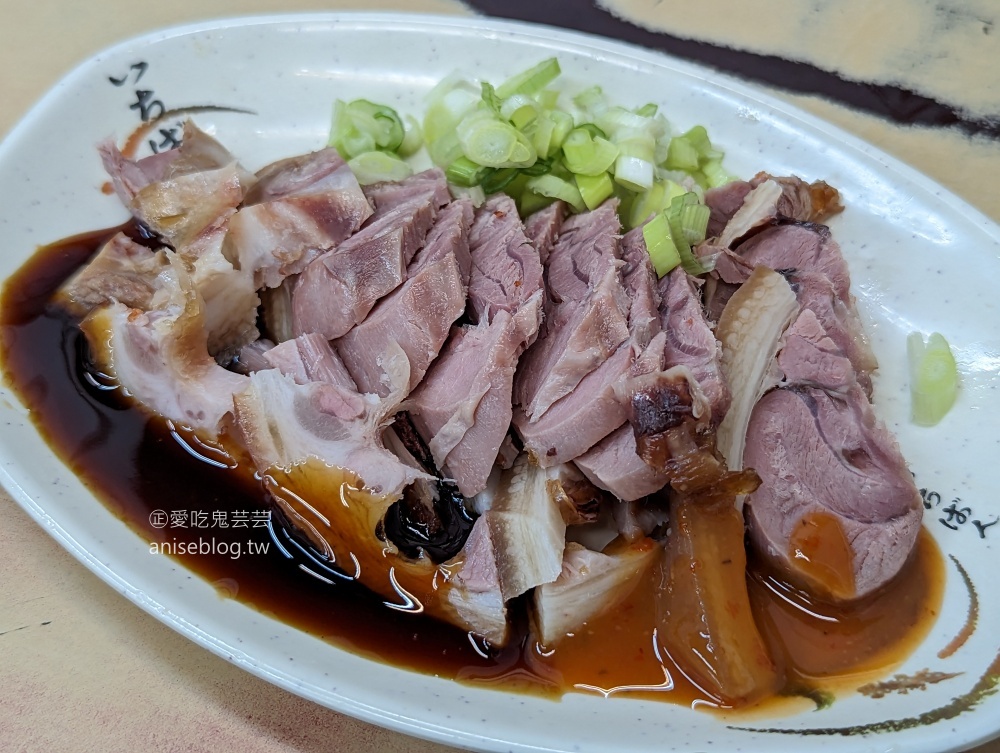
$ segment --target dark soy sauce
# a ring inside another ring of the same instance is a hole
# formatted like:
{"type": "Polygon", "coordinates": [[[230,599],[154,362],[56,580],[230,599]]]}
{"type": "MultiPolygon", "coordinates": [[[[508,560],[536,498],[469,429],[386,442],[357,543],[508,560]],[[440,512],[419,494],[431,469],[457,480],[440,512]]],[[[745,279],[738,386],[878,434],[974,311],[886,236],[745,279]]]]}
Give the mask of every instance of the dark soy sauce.
{"type": "MultiPolygon", "coordinates": [[[[230,597],[345,649],[395,666],[506,690],[556,696],[571,690],[637,695],[687,704],[705,697],[655,648],[653,596],[659,576],[655,569],[613,613],[597,618],[548,652],[529,637],[525,605],[519,600],[511,604],[514,637],[505,649],[493,649],[458,629],[425,616],[388,609],[381,598],[327,566],[304,538],[292,533],[276,507],[267,523],[261,511],[272,509],[261,483],[237,448],[214,447],[126,405],[116,386],[89,363],[87,342],[71,317],[50,302],[51,295],[118,230],[142,240],[142,231],[133,222],[122,227],[76,236],[42,249],[7,281],[0,299],[0,350],[8,384],[30,410],[33,422],[55,452],[115,515],[146,541],[155,544],[230,597]],[[155,511],[185,512],[189,527],[153,527],[149,516],[155,511]],[[214,538],[216,552],[179,552],[184,547],[214,538]],[[191,520],[199,514],[209,527],[191,527],[191,520]],[[229,526],[212,525],[216,512],[229,526]]],[[[758,571],[751,574],[751,594],[764,634],[793,677],[847,674],[856,667],[890,669],[907,655],[928,632],[940,603],[943,575],[940,555],[925,532],[911,567],[875,602],[866,602],[862,620],[847,609],[824,607],[827,620],[809,625],[811,607],[803,596],[801,608],[792,608],[771,577],[758,571]],[[832,631],[846,637],[830,642],[829,662],[824,662],[822,642],[810,653],[798,647],[832,631]],[[858,663],[845,658],[845,641],[857,652],[858,663]],[[808,653],[809,667],[797,670],[797,656],[808,653]]]]}

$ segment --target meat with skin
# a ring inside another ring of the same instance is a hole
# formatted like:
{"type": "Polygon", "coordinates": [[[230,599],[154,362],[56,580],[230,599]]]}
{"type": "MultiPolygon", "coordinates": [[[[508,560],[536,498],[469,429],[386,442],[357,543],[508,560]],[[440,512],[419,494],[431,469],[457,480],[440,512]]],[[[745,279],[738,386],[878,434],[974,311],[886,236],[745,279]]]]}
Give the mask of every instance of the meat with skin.
{"type": "Polygon", "coordinates": [[[171,294],[158,308],[145,312],[117,303],[95,309],[80,326],[88,338],[95,361],[114,376],[130,397],[150,411],[211,438],[217,435],[222,421],[233,409],[233,393],[246,388],[248,377],[228,371],[217,364],[208,351],[203,309],[200,297],[188,282],[183,264],[175,258],[171,262],[174,275],[159,291],[161,295],[171,294]]]}
{"type": "Polygon", "coordinates": [[[116,300],[129,307],[144,310],[148,308],[159,283],[157,277],[169,266],[164,250],[155,251],[134,241],[123,233],[117,233],[101,248],[93,259],[60,288],[56,298],[74,316],[82,318],[96,307],[116,300]]]}
{"type": "Polygon", "coordinates": [[[432,194],[424,194],[394,207],[335,248],[312,261],[299,277],[292,295],[293,334],[318,333],[331,340],[341,337],[362,321],[380,299],[398,287],[405,279],[407,266],[423,243],[427,233],[434,224],[437,213],[432,194]]]}
{"type": "Polygon", "coordinates": [[[774,180],[783,191],[776,207],[776,214],[796,221],[819,222],[843,209],[840,204],[838,192],[823,181],[817,181],[810,184],[795,176],[775,177],[762,172],[749,181],[734,181],[723,186],[709,189],[705,193],[705,203],[711,211],[707,232],[709,238],[721,235],[723,229],[741,207],[745,198],[753,188],[768,180],[774,180]]]}
{"type": "Polygon", "coordinates": [[[349,469],[359,477],[372,494],[394,499],[400,496],[404,488],[419,478],[431,479],[428,475],[404,463],[382,446],[379,437],[385,415],[379,399],[365,395],[362,400],[345,400],[343,391],[330,384],[315,381],[301,386],[291,378],[273,369],[252,373],[245,389],[234,397],[236,422],[244,443],[258,469],[263,472],[272,467],[290,467],[311,457],[318,459],[331,468],[349,469]]]}
{"type": "Polygon", "coordinates": [[[751,539],[758,552],[812,592],[843,600],[858,599],[879,589],[898,573],[915,545],[924,512],[920,496],[892,435],[876,417],[860,387],[854,387],[844,396],[835,396],[818,389],[777,389],[763,397],[753,411],[744,458],[747,466],[757,469],[762,485],[747,501],[751,539]]]}
{"type": "Polygon", "coordinates": [[[227,255],[242,267],[251,270],[258,287],[276,287],[287,277],[301,272],[322,253],[337,246],[357,231],[373,211],[354,175],[335,149],[327,149],[274,163],[258,172],[258,182],[247,195],[245,204],[233,219],[227,245],[227,255]]]}
{"type": "Polygon", "coordinates": [[[389,209],[424,194],[431,194],[436,207],[444,207],[452,200],[444,172],[439,168],[432,168],[415,174],[396,182],[383,182],[371,184],[362,188],[363,192],[375,209],[376,216],[389,209]]]}
{"type": "Polygon", "coordinates": [[[666,338],[663,356],[666,368],[677,366],[688,366],[711,407],[711,423],[718,426],[729,407],[731,399],[730,389],[720,369],[721,348],[706,318],[696,280],[678,266],[659,281],[661,326],[666,338]]]}
{"type": "Polygon", "coordinates": [[[459,200],[444,210],[428,236],[426,244],[408,268],[406,282],[376,305],[363,321],[338,340],[335,346],[353,379],[363,391],[386,396],[389,391],[381,364],[391,342],[403,348],[410,362],[409,388],[413,389],[421,381],[446,340],[452,324],[465,311],[468,276],[463,278],[463,269],[469,270],[468,228],[472,217],[471,203],[459,200]]]}

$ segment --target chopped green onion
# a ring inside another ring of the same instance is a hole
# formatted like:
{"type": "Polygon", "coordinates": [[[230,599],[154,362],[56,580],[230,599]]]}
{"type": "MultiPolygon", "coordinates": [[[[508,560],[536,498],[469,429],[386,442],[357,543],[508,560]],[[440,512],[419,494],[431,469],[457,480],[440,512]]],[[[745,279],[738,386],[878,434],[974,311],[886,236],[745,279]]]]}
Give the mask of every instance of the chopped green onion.
{"type": "Polygon", "coordinates": [[[645,117],[652,117],[656,115],[658,111],[658,106],[654,103],[647,103],[647,104],[635,110],[636,114],[645,117]]]}
{"type": "MultiPolygon", "coordinates": [[[[696,206],[700,203],[696,194],[689,192],[671,199],[670,207],[665,213],[671,232],[671,236],[679,254],[682,266],[689,274],[698,275],[711,271],[714,267],[714,259],[700,258],[694,254],[689,237],[697,237],[697,230],[702,221],[699,212],[689,212],[685,209],[689,206],[696,206]],[[685,217],[697,224],[685,226],[685,217]]],[[[702,228],[700,237],[694,244],[704,239],[704,232],[702,228]]],[[[704,223],[707,227],[707,216],[704,223]]]]}
{"type": "Polygon", "coordinates": [[[475,113],[465,118],[457,126],[456,130],[464,155],[471,160],[481,165],[491,167],[524,167],[535,163],[537,154],[533,146],[526,136],[511,125],[491,117],[476,117],[486,113],[475,113]]]}
{"type": "Polygon", "coordinates": [[[576,185],[564,179],[552,174],[547,174],[532,178],[526,183],[526,189],[531,192],[554,199],[561,199],[571,206],[577,212],[583,212],[586,207],[580,192],[576,185]]]}
{"type": "Polygon", "coordinates": [[[649,189],[653,185],[654,167],[651,161],[620,154],[615,163],[614,169],[615,181],[627,188],[634,191],[640,191],[649,189]]]}
{"type": "Polygon", "coordinates": [[[672,237],[669,223],[664,214],[658,214],[643,226],[642,231],[648,254],[658,277],[662,277],[681,263],[680,255],[672,237]]]}
{"type": "Polygon", "coordinates": [[[956,400],[959,383],[957,367],[947,340],[939,333],[932,333],[925,344],[923,337],[920,332],[913,332],[908,336],[907,345],[909,363],[912,421],[921,426],[935,426],[951,408],[956,400]]]}
{"type": "Polygon", "coordinates": [[[699,155],[697,150],[685,137],[673,137],[669,144],[665,166],[669,169],[682,170],[688,172],[698,171],[699,167],[699,155]]]}
{"type": "Polygon", "coordinates": [[[586,176],[598,176],[607,172],[615,162],[620,150],[608,140],[599,136],[592,136],[586,128],[576,128],[569,133],[562,145],[564,160],[567,168],[574,174],[586,176]]]}
{"type": "Polygon", "coordinates": [[[604,105],[605,101],[602,89],[598,86],[593,86],[579,93],[573,97],[573,103],[582,110],[589,111],[595,109],[604,105]]]}
{"type": "Polygon", "coordinates": [[[418,121],[409,114],[404,117],[405,122],[404,135],[402,141],[396,151],[399,156],[404,157],[408,157],[414,154],[420,149],[423,144],[423,139],[422,130],[418,121]]]}
{"type": "Polygon", "coordinates": [[[614,183],[606,171],[597,176],[591,176],[579,174],[575,175],[575,182],[586,207],[591,210],[595,209],[614,193],[614,183]]]}
{"type": "Polygon", "coordinates": [[[548,113],[548,117],[553,123],[553,129],[550,146],[550,155],[561,147],[568,135],[574,128],[574,124],[573,117],[568,113],[558,110],[553,110],[548,113]]]}
{"type": "Polygon", "coordinates": [[[706,160],[702,166],[701,170],[705,177],[708,187],[718,187],[733,182],[736,178],[726,171],[722,165],[721,160],[706,160]]]}
{"type": "Polygon", "coordinates": [[[394,109],[362,99],[346,103],[341,100],[335,101],[329,145],[335,147],[346,160],[363,153],[376,150],[395,151],[403,141],[404,130],[402,121],[394,109]]]}
{"type": "Polygon", "coordinates": [[[686,242],[693,246],[705,240],[710,213],[709,207],[703,204],[686,204],[682,205],[678,214],[678,222],[686,242]]]}
{"type": "Polygon", "coordinates": [[[628,228],[638,227],[653,215],[661,211],[664,207],[665,186],[663,182],[657,180],[650,188],[636,195],[632,203],[627,219],[628,228]]]}
{"type": "Polygon", "coordinates": [[[463,156],[453,161],[446,169],[446,177],[449,183],[461,186],[468,187],[479,185],[486,176],[491,170],[491,168],[484,167],[463,156]]]}
{"type": "Polygon", "coordinates": [[[520,175],[521,171],[515,168],[511,168],[493,169],[487,168],[488,174],[481,179],[479,183],[487,195],[502,191],[506,188],[520,175]]]}
{"type": "Polygon", "coordinates": [[[559,91],[551,89],[547,89],[538,93],[535,98],[539,105],[546,110],[553,111],[558,107],[559,91]]]}
{"type": "Polygon", "coordinates": [[[482,82],[481,85],[482,92],[481,97],[483,102],[497,115],[501,115],[501,109],[504,101],[497,95],[494,87],[489,82],[482,82]]]}
{"type": "Polygon", "coordinates": [[[389,181],[396,182],[412,175],[413,171],[409,164],[391,153],[379,151],[371,151],[352,157],[347,163],[361,185],[368,185],[379,182],[389,181]]]}
{"type": "Polygon", "coordinates": [[[562,72],[557,59],[553,57],[545,60],[535,66],[512,77],[499,86],[495,92],[500,98],[505,99],[516,94],[533,95],[544,89],[562,72]]]}

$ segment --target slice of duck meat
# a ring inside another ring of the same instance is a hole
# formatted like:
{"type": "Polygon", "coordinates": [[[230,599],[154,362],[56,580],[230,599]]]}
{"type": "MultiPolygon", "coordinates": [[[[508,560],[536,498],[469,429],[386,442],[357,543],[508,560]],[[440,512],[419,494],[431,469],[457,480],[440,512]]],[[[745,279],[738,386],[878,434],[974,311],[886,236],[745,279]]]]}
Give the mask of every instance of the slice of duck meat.
{"type": "Polygon", "coordinates": [[[817,387],[832,392],[843,393],[859,382],[854,367],[850,360],[824,330],[815,313],[809,309],[804,309],[784,333],[784,343],[777,357],[777,363],[783,374],[782,386],[817,387]]]}
{"type": "MultiPolygon", "coordinates": [[[[210,438],[217,436],[223,420],[233,409],[233,394],[245,388],[248,378],[222,368],[209,353],[201,298],[191,286],[183,286],[178,280],[186,280],[182,268],[173,279],[168,279],[157,293],[170,298],[151,311],[141,311],[117,302],[94,310],[81,325],[90,345],[94,361],[107,373],[112,374],[130,397],[148,410],[210,438]]],[[[174,257],[171,265],[178,266],[182,263],[174,257]]]]}
{"type": "Polygon", "coordinates": [[[535,589],[533,601],[533,621],[536,633],[542,645],[548,648],[554,647],[562,639],[578,630],[589,621],[613,609],[628,597],[641,581],[642,574],[651,568],[661,553],[661,548],[650,539],[641,539],[631,543],[615,542],[603,552],[592,551],[576,543],[567,544],[559,577],[553,582],[535,589]]]}
{"type": "Polygon", "coordinates": [[[502,309],[495,314],[492,322],[458,328],[454,330],[443,351],[405,405],[421,436],[427,441],[437,465],[447,476],[455,479],[463,496],[472,497],[484,490],[500,449],[506,439],[512,416],[511,395],[515,369],[520,355],[537,329],[542,307],[542,292],[538,291],[514,316],[502,309]]]}
{"type": "Polygon", "coordinates": [[[746,281],[755,266],[764,266],[774,270],[786,270],[798,273],[810,272],[824,275],[830,282],[837,297],[846,302],[850,300],[850,277],[848,268],[839,247],[826,226],[807,223],[788,223],[767,228],[738,246],[735,251],[733,265],[717,266],[720,277],[727,283],[741,283],[746,281]]]}
{"type": "Polygon", "coordinates": [[[538,252],[541,263],[545,265],[559,235],[562,229],[566,213],[566,206],[564,202],[557,200],[546,207],[531,214],[524,222],[526,235],[534,245],[538,252]]]}
{"type": "Polygon", "coordinates": [[[623,286],[630,300],[628,319],[629,331],[640,347],[645,347],[661,329],[661,295],[657,285],[657,277],[652,266],[641,228],[636,228],[625,235],[621,242],[621,251],[625,266],[621,269],[623,286]]]}
{"type": "Polygon", "coordinates": [[[261,356],[270,368],[274,368],[293,379],[298,384],[306,384],[312,382],[323,382],[334,385],[349,393],[358,393],[357,385],[331,344],[320,335],[308,334],[279,344],[264,351],[261,356]]]}
{"type": "Polygon", "coordinates": [[[878,590],[898,573],[915,545],[923,513],[922,500],[893,437],[877,418],[862,391],[857,386],[841,397],[816,389],[777,389],[764,396],[755,408],[750,422],[744,460],[760,474],[761,487],[748,498],[751,539],[758,553],[810,591],[837,600],[857,599],[878,590]]]}
{"type": "Polygon", "coordinates": [[[155,291],[159,286],[157,277],[169,266],[164,250],[155,251],[135,241],[124,233],[116,233],[98,252],[91,261],[62,286],[57,294],[57,301],[73,315],[81,319],[96,307],[117,301],[129,307],[144,310],[148,309],[155,291]]]}
{"type": "Polygon", "coordinates": [[[258,287],[276,287],[287,277],[301,272],[323,252],[335,247],[356,232],[373,211],[354,175],[335,149],[327,149],[274,163],[258,172],[258,183],[247,195],[245,204],[233,219],[227,246],[227,255],[242,267],[252,271],[258,287]]]}
{"type": "Polygon", "coordinates": [[[849,359],[856,373],[856,379],[870,397],[872,388],[871,375],[878,368],[878,363],[861,323],[853,298],[843,299],[829,279],[821,273],[795,270],[786,274],[802,310],[810,310],[828,338],[833,341],[838,351],[849,359]]]}
{"type": "Polygon", "coordinates": [[[632,427],[626,423],[614,431],[573,461],[593,484],[610,492],[620,499],[627,502],[637,500],[661,490],[667,483],[667,476],[648,465],[639,457],[632,427]]]}
{"type": "Polygon", "coordinates": [[[387,396],[389,389],[382,363],[390,343],[401,347],[409,359],[409,387],[411,391],[421,381],[447,339],[451,326],[465,311],[468,277],[463,277],[463,270],[469,270],[468,230],[472,219],[471,202],[456,201],[444,210],[428,236],[426,244],[409,266],[405,283],[380,301],[362,322],[336,341],[335,346],[348,370],[362,391],[387,396]]]}
{"type": "MultiPolygon", "coordinates": [[[[221,144],[189,120],[184,123],[181,146],[136,161],[125,157],[112,140],[105,141],[98,147],[103,164],[121,201],[128,207],[142,190],[153,184],[188,175],[218,170],[236,162],[236,158],[221,144]]],[[[256,181],[256,177],[239,167],[239,177],[243,195],[250,190],[256,181]]]]}
{"type": "Polygon", "coordinates": [[[437,215],[432,194],[424,194],[394,207],[335,248],[310,262],[298,279],[292,295],[293,334],[318,333],[331,340],[341,337],[362,321],[380,299],[401,285],[405,278],[407,266],[421,246],[437,215]]]}
{"type": "Polygon", "coordinates": [[[688,367],[711,406],[711,422],[715,427],[721,422],[731,402],[731,392],[720,367],[721,347],[708,323],[701,302],[699,282],[679,266],[659,280],[661,326],[666,338],[663,356],[666,368],[681,366],[688,367]]]}
{"type": "Polygon", "coordinates": [[[619,240],[620,224],[617,212],[618,200],[610,199],[593,211],[570,216],[565,222],[547,261],[546,270],[546,284],[550,299],[557,304],[566,301],[582,301],[611,268],[617,266],[620,258],[619,240]]]}
{"type": "Polygon", "coordinates": [[[470,231],[470,246],[473,266],[469,286],[470,309],[476,322],[492,321],[498,311],[503,310],[513,314],[543,287],[543,274],[538,252],[526,235],[513,201],[505,195],[498,194],[491,197],[477,209],[470,231]]]}
{"type": "Polygon", "coordinates": [[[709,238],[721,235],[724,228],[742,206],[745,199],[751,190],[769,180],[775,181],[781,189],[781,195],[776,204],[776,214],[789,219],[813,222],[820,222],[843,209],[839,199],[839,193],[823,181],[808,183],[795,176],[775,177],[762,172],[749,181],[737,181],[705,191],[705,203],[711,211],[707,232],[709,238]]]}
{"type": "Polygon", "coordinates": [[[431,194],[436,207],[444,207],[452,200],[444,172],[439,168],[432,168],[397,181],[371,184],[362,188],[365,195],[375,208],[376,215],[424,194],[431,194]]]}
{"type": "Polygon", "coordinates": [[[586,377],[608,359],[629,337],[628,322],[629,300],[622,286],[618,268],[616,264],[607,266],[602,276],[581,301],[566,300],[552,311],[541,336],[522,358],[515,383],[515,400],[528,421],[538,421],[558,401],[571,394],[586,377]]]}
{"type": "Polygon", "coordinates": [[[519,407],[514,410],[513,423],[526,449],[543,468],[576,459],[626,421],[626,412],[616,393],[616,388],[627,376],[638,354],[632,340],[626,340],[602,363],[583,377],[571,392],[558,400],[535,422],[519,407]]]}

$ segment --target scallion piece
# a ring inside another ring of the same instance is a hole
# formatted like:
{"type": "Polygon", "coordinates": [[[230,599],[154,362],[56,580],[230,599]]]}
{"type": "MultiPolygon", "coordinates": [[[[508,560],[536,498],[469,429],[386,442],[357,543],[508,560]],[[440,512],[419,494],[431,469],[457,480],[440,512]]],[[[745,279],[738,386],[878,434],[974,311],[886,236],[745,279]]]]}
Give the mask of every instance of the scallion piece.
{"type": "Polygon", "coordinates": [[[956,400],[959,384],[959,377],[955,360],[947,340],[937,332],[931,334],[925,344],[922,333],[914,332],[908,336],[907,347],[910,373],[911,413],[913,422],[921,426],[932,426],[937,424],[951,408],[956,400]]]}
{"type": "MultiPolygon", "coordinates": [[[[680,258],[681,264],[689,274],[698,275],[711,271],[714,267],[715,258],[705,259],[697,257],[692,248],[692,242],[688,240],[689,236],[694,237],[695,226],[685,229],[683,217],[687,214],[700,225],[701,221],[698,212],[687,213],[686,207],[696,206],[700,203],[696,194],[689,192],[672,199],[669,209],[664,213],[669,224],[672,237],[680,258]]],[[[705,223],[707,227],[707,217],[705,223]]]]}
{"type": "Polygon", "coordinates": [[[359,98],[347,104],[340,99],[335,102],[329,145],[335,147],[346,160],[363,153],[376,150],[395,151],[403,141],[404,129],[402,121],[394,109],[359,98]]]}
{"type": "Polygon", "coordinates": [[[596,208],[614,193],[614,183],[606,171],[597,176],[592,176],[577,174],[574,179],[584,203],[588,209],[592,210],[596,208]]]}
{"type": "Polygon", "coordinates": [[[535,163],[537,154],[533,146],[526,136],[511,125],[496,119],[487,113],[474,113],[461,121],[455,129],[464,154],[469,159],[483,166],[492,167],[524,167],[535,163]]]}
{"type": "Polygon", "coordinates": [[[351,158],[347,163],[361,185],[368,185],[380,182],[396,182],[412,175],[412,169],[408,163],[391,153],[379,151],[370,151],[351,158]]]}
{"type": "Polygon", "coordinates": [[[484,167],[463,156],[454,160],[446,169],[446,177],[449,183],[461,186],[468,187],[479,185],[492,169],[484,167]]]}
{"type": "Polygon", "coordinates": [[[620,150],[609,141],[599,136],[593,136],[586,128],[576,128],[569,133],[562,145],[564,160],[567,168],[574,174],[586,176],[599,176],[605,173],[611,168],[618,156],[620,150]]]}
{"type": "Polygon", "coordinates": [[[722,167],[721,160],[706,160],[702,165],[701,170],[709,187],[718,187],[729,183],[737,179],[722,167]]]}
{"type": "Polygon", "coordinates": [[[492,169],[486,168],[487,174],[478,182],[482,187],[484,192],[488,195],[502,191],[508,187],[520,174],[520,170],[513,168],[492,169]]]}
{"type": "Polygon", "coordinates": [[[512,77],[499,86],[496,91],[500,98],[505,99],[515,94],[534,95],[546,87],[562,72],[557,59],[553,57],[545,60],[535,66],[512,77]]]}
{"type": "Polygon", "coordinates": [[[420,149],[423,144],[423,139],[422,130],[418,121],[410,115],[406,115],[404,118],[405,123],[403,139],[396,151],[397,154],[402,157],[408,157],[413,155],[420,149]]]}
{"type": "Polygon", "coordinates": [[[684,137],[673,137],[669,143],[665,165],[667,169],[693,172],[699,170],[699,154],[696,148],[684,137]]]}
{"type": "Polygon", "coordinates": [[[672,237],[669,222],[663,214],[658,214],[643,226],[642,231],[648,254],[658,277],[662,277],[681,263],[680,255],[672,237]]]}
{"type": "Polygon", "coordinates": [[[636,114],[646,117],[652,117],[656,115],[658,111],[658,106],[654,103],[648,103],[643,106],[638,108],[635,110],[636,114]]]}
{"type": "Polygon", "coordinates": [[[526,189],[531,192],[554,199],[561,199],[571,206],[575,212],[584,212],[587,207],[576,184],[552,174],[547,174],[532,178],[526,183],[526,189]]]}

